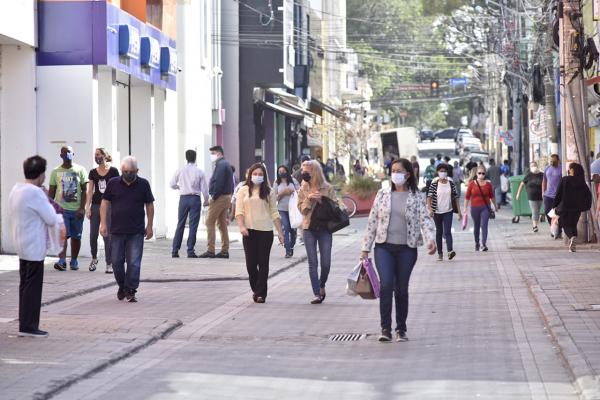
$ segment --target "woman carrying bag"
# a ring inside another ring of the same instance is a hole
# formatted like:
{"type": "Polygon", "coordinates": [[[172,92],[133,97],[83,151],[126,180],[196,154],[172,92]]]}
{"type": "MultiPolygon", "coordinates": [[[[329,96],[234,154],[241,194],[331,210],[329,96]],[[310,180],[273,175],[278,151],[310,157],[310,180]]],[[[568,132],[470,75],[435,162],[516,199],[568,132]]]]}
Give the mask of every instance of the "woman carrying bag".
{"type": "Polygon", "coordinates": [[[523,180],[520,184],[516,196],[516,200],[520,199],[521,191],[525,188],[532,213],[533,232],[536,233],[539,231],[538,224],[540,217],[540,210],[543,202],[542,191],[543,172],[539,171],[538,166],[536,162],[530,162],[530,170],[528,174],[526,174],[523,180]]]}
{"type": "Polygon", "coordinates": [[[253,292],[253,300],[257,303],[265,303],[267,295],[267,281],[269,273],[269,258],[273,240],[273,224],[275,225],[280,245],[284,242],[280,216],[277,209],[274,191],[270,187],[266,178],[267,174],[264,166],[260,163],[255,163],[248,170],[245,184],[238,191],[236,201],[236,218],[240,231],[243,236],[243,245],[250,286],[253,292]]]}
{"type": "Polygon", "coordinates": [[[283,228],[284,238],[284,244],[286,253],[285,258],[290,258],[293,256],[293,252],[296,240],[296,229],[292,228],[290,221],[289,205],[291,196],[296,193],[297,188],[296,183],[291,175],[289,169],[283,165],[278,167],[278,172],[276,181],[274,187],[274,191],[277,198],[277,208],[281,218],[281,223],[283,228]]]}
{"type": "Polygon", "coordinates": [[[495,219],[495,214],[490,205],[491,203],[497,210],[496,201],[494,194],[494,190],[491,183],[485,179],[486,171],[484,166],[479,166],[476,171],[476,176],[470,181],[466,192],[463,212],[467,213],[469,201],[471,202],[471,215],[474,225],[475,251],[488,251],[487,243],[488,231],[488,225],[489,219],[495,219]],[[482,240],[480,248],[480,234],[482,240]]]}
{"type": "Polygon", "coordinates": [[[461,221],[462,217],[458,203],[458,195],[456,186],[452,179],[448,179],[448,168],[446,164],[439,164],[436,170],[438,178],[433,181],[429,188],[427,199],[427,206],[429,214],[434,220],[436,228],[436,243],[438,254],[438,261],[443,261],[443,237],[446,241],[448,259],[451,260],[457,255],[453,248],[452,226],[453,218],[453,214],[458,212],[458,220],[461,221]]]}
{"type": "Polygon", "coordinates": [[[409,160],[401,159],[394,161],[391,166],[391,188],[379,189],[370,212],[367,226],[362,245],[361,259],[366,260],[375,241],[375,262],[380,280],[380,304],[381,334],[378,341],[387,342],[392,340],[391,328],[392,324],[392,299],[395,298],[396,316],[396,341],[408,341],[406,321],[408,316],[409,282],[412,271],[417,260],[417,247],[423,245],[423,237],[426,241],[429,254],[434,254],[436,250],[434,239],[434,224],[427,210],[424,197],[418,192],[416,178],[409,160]]]}

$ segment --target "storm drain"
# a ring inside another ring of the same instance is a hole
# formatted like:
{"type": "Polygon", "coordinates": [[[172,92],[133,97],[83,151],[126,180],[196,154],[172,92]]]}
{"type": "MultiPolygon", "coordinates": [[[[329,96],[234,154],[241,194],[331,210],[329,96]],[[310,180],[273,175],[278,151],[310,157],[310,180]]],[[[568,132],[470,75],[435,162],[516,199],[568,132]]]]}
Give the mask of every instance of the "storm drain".
{"type": "Polygon", "coordinates": [[[352,333],[348,334],[336,334],[329,336],[329,341],[339,342],[343,342],[358,341],[364,339],[367,335],[365,334],[352,333]]]}

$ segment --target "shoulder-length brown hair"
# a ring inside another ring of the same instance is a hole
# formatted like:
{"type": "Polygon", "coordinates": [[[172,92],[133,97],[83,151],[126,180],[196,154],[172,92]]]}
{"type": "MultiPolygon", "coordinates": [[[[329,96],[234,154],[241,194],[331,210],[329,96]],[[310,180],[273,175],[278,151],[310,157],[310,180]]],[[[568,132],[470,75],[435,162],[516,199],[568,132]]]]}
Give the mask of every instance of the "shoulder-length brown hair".
{"type": "Polygon", "coordinates": [[[249,167],[247,171],[245,185],[249,186],[249,197],[251,197],[253,192],[254,186],[255,186],[251,179],[253,171],[257,169],[261,169],[264,178],[263,182],[260,186],[259,191],[259,197],[264,200],[268,200],[267,199],[271,191],[271,188],[268,182],[268,177],[266,169],[262,163],[255,163],[249,167]]]}

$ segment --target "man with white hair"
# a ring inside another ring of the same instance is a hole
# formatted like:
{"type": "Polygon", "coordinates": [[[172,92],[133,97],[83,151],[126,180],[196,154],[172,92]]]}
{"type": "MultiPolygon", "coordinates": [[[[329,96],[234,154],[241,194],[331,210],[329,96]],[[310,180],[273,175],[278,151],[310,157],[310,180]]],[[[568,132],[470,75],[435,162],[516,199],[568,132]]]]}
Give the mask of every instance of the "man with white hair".
{"type": "Polygon", "coordinates": [[[119,287],[117,294],[119,300],[126,298],[128,302],[137,302],[136,294],[139,282],[144,239],[148,240],[153,237],[154,198],[148,181],[138,176],[138,169],[137,160],[132,156],[127,156],[121,163],[121,176],[111,179],[108,183],[102,199],[100,233],[104,236],[108,235],[107,226],[108,208],[111,212],[111,253],[113,270],[115,278],[119,287]],[[125,261],[127,261],[127,268],[125,271],[125,261]],[[145,225],[145,217],[147,217],[147,222],[145,225]]]}

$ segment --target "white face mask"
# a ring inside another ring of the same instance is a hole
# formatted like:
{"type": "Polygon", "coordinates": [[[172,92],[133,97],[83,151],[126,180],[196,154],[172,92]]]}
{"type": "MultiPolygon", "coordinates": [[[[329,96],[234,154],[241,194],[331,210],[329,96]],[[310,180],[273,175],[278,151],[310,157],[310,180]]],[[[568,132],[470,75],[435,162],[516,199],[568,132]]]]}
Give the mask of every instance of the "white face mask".
{"type": "Polygon", "coordinates": [[[392,173],[391,175],[391,179],[394,184],[396,185],[403,186],[406,182],[406,178],[405,173],[392,173]]]}
{"type": "Polygon", "coordinates": [[[219,157],[218,156],[217,154],[210,154],[210,158],[211,162],[213,162],[217,161],[219,157]]]}
{"type": "Polygon", "coordinates": [[[438,175],[440,179],[446,179],[447,177],[447,172],[439,172],[438,175]]]}
{"type": "Polygon", "coordinates": [[[537,173],[538,171],[538,167],[536,166],[532,166],[531,165],[530,170],[533,173],[537,173]]]}
{"type": "Polygon", "coordinates": [[[251,181],[256,185],[261,185],[264,181],[264,176],[256,176],[254,175],[251,177],[251,181]]]}

